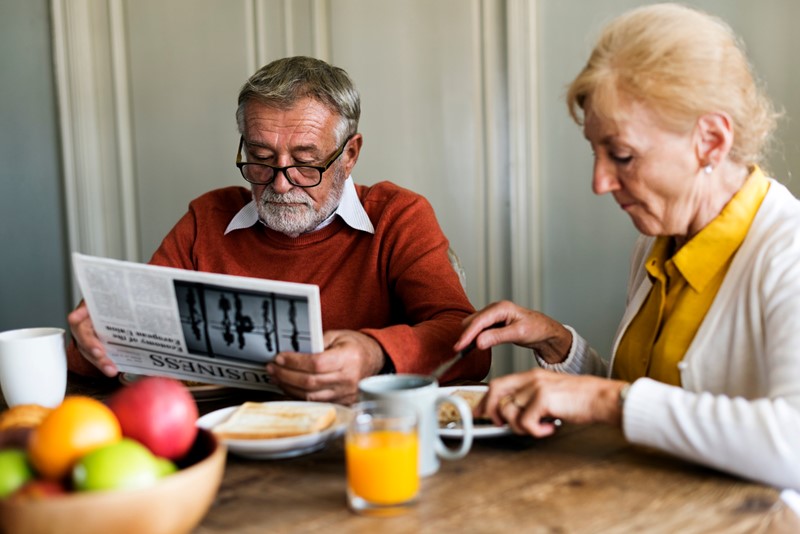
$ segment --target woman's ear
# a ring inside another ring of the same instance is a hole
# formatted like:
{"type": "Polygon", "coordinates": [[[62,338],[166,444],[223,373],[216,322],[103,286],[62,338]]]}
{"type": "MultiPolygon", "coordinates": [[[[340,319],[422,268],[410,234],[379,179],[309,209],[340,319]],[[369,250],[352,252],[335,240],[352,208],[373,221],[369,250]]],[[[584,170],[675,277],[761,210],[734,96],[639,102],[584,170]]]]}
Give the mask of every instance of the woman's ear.
{"type": "Polygon", "coordinates": [[[734,135],[733,124],[729,114],[722,112],[703,114],[698,118],[695,131],[696,136],[695,143],[696,154],[700,167],[712,166],[717,167],[723,162],[728,155],[733,145],[734,135]]]}

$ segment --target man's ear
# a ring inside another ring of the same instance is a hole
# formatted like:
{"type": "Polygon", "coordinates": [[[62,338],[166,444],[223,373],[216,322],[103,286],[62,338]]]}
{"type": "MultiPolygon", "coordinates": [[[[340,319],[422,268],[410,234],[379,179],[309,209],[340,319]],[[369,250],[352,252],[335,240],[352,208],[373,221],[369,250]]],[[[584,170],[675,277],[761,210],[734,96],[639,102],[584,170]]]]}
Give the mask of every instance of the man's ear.
{"type": "Polygon", "coordinates": [[[363,138],[360,133],[356,133],[350,140],[347,145],[342,156],[345,172],[346,170],[346,176],[349,176],[358,159],[363,142],[363,138]]]}
{"type": "Polygon", "coordinates": [[[711,166],[716,168],[723,162],[730,152],[734,139],[733,121],[728,114],[723,112],[706,113],[698,118],[695,130],[695,149],[699,167],[711,166]]]}

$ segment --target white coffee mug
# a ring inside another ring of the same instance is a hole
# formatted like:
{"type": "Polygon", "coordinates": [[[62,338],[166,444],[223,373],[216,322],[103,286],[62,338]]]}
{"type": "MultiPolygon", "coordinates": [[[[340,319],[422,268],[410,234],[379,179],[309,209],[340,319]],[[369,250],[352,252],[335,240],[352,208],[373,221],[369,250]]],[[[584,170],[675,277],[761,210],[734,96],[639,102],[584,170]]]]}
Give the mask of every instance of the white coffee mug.
{"type": "Polygon", "coordinates": [[[440,393],[437,380],[431,376],[407,374],[376,375],[359,381],[359,395],[362,400],[380,400],[392,404],[413,406],[417,412],[419,420],[419,476],[427,476],[436,473],[440,466],[439,458],[451,460],[462,458],[469,452],[473,439],[473,425],[471,408],[463,398],[440,393]],[[451,449],[445,445],[438,433],[438,411],[440,404],[452,403],[460,414],[463,427],[463,437],[459,448],[451,449]]]}
{"type": "Polygon", "coordinates": [[[48,407],[57,407],[63,400],[66,392],[67,370],[67,363],[65,347],[65,330],[58,328],[29,328],[0,332],[0,388],[8,407],[23,404],[37,404],[48,407]]]}

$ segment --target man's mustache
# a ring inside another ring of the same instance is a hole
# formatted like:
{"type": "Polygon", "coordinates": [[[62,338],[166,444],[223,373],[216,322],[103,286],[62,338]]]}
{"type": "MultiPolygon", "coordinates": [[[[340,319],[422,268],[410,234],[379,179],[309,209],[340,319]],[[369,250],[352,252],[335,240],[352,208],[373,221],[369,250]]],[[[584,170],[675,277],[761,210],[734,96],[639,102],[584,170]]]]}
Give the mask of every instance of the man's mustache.
{"type": "Polygon", "coordinates": [[[266,190],[262,195],[260,201],[261,199],[262,204],[270,203],[277,204],[302,204],[308,207],[313,205],[310,199],[306,195],[300,194],[277,194],[266,190]]]}

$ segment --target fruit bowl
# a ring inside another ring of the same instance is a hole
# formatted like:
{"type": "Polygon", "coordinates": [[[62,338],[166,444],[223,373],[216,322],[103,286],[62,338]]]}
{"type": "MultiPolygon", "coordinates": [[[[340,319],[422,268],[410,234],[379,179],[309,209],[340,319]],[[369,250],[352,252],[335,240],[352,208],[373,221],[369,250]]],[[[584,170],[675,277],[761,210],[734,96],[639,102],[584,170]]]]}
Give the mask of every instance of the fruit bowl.
{"type": "Polygon", "coordinates": [[[189,532],[199,524],[212,504],[220,485],[224,472],[227,449],[209,431],[201,429],[189,453],[177,463],[180,470],[159,480],[155,485],[144,489],[70,493],[29,500],[0,500],[0,532],[11,534],[32,534],[41,533],[54,534],[79,532],[83,534],[104,533],[168,534],[189,532]]]}

